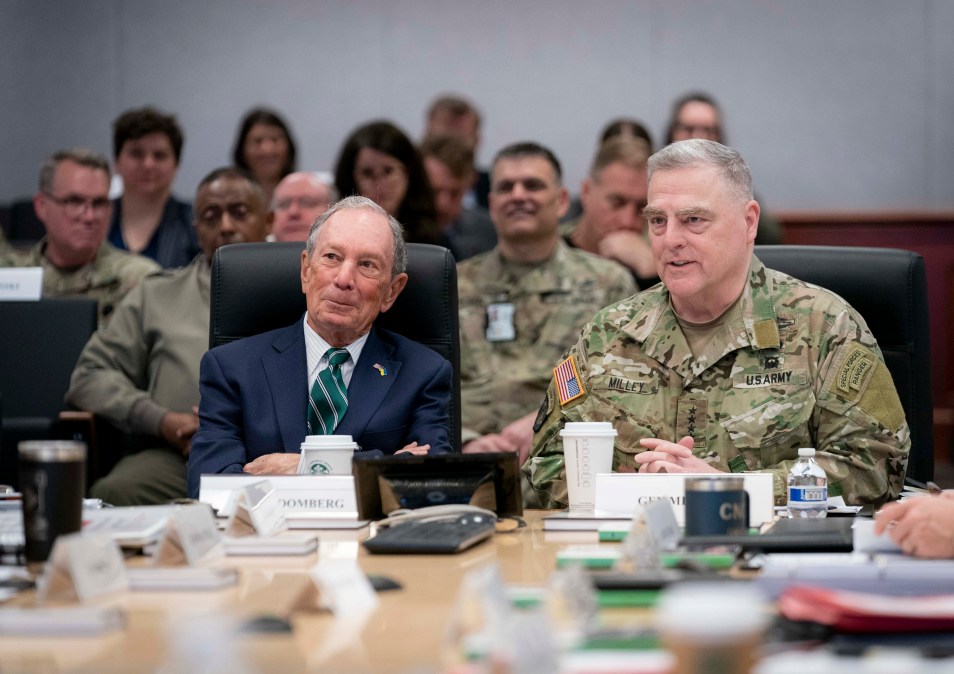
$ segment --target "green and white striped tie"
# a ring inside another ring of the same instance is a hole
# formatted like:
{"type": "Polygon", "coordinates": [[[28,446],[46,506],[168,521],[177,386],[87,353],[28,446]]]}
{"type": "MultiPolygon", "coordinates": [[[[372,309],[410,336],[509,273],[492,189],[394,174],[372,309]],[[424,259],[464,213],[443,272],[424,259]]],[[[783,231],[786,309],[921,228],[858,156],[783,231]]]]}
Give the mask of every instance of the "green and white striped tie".
{"type": "Polygon", "coordinates": [[[329,365],[320,371],[311,390],[307,422],[309,435],[332,435],[347,411],[347,390],[343,380],[341,365],[349,360],[350,355],[346,348],[331,348],[324,355],[328,357],[329,365]]]}

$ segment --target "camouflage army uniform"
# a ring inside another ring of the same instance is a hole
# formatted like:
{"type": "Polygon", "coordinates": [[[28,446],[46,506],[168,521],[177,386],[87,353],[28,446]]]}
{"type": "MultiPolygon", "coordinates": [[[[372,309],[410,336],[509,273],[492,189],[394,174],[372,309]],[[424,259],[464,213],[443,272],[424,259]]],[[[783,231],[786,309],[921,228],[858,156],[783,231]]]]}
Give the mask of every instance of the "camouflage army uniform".
{"type": "Polygon", "coordinates": [[[910,446],[910,433],[892,380],[875,341],[861,317],[837,295],[766,268],[753,257],[749,280],[735,312],[731,312],[704,353],[694,360],[672,310],[668,292],[663,285],[605,309],[585,328],[579,342],[569,352],[577,363],[585,394],[562,406],[552,383],[537,420],[532,452],[523,470],[543,506],[562,507],[567,500],[560,429],[566,421],[610,421],[619,433],[615,443],[614,470],[635,468],[640,439],[659,438],[674,441],[688,435],[695,439],[694,454],[721,471],[772,471],[777,504],[785,503],[785,480],[801,446],[816,447],[816,458],[828,475],[830,496],[842,494],[848,503],[879,502],[899,495],[910,446]]]}
{"type": "Polygon", "coordinates": [[[464,442],[484,434],[499,432],[505,425],[537,409],[544,396],[554,362],[578,338],[580,329],[605,305],[636,293],[636,288],[624,267],[585,252],[572,249],[559,240],[556,250],[547,262],[534,266],[507,262],[496,249],[459,263],[458,275],[461,352],[461,383],[464,442]],[[515,339],[508,341],[488,341],[486,334],[488,323],[488,305],[502,302],[514,305],[515,339]]]}
{"type": "Polygon", "coordinates": [[[74,270],[63,270],[53,265],[45,256],[46,239],[43,239],[30,249],[19,254],[16,260],[16,266],[43,266],[43,297],[82,296],[98,299],[98,315],[100,327],[104,325],[112,311],[124,296],[145,276],[161,269],[158,264],[144,257],[120,251],[105,241],[101,244],[92,262],[74,270]]]}

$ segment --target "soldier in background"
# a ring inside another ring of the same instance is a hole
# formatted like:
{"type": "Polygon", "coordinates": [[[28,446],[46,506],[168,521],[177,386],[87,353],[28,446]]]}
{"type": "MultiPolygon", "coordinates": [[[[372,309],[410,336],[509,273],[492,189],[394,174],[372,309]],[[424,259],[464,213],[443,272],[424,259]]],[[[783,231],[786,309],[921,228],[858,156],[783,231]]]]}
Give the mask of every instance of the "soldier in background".
{"type": "Polygon", "coordinates": [[[829,496],[841,495],[849,503],[884,502],[900,493],[910,447],[910,434],[899,398],[875,340],[860,315],[833,293],[765,268],[752,253],[761,209],[752,197],[751,171],[737,151],[713,141],[694,139],[673,144],[650,157],[648,204],[644,210],[661,285],[599,312],[564,358],[578,371],[579,395],[568,395],[562,382],[553,381],[535,422],[532,454],[523,471],[543,507],[560,507],[568,503],[562,449],[558,432],[567,421],[606,421],[617,429],[613,468],[617,471],[719,473],[769,470],[774,476],[776,503],[784,503],[786,478],[801,446],[816,447],[816,458],[827,474],[829,496]]]}
{"type": "Polygon", "coordinates": [[[66,397],[67,402],[77,408],[98,414],[124,433],[125,455],[108,475],[94,482],[90,495],[116,506],[161,504],[186,495],[186,462],[198,421],[195,410],[199,402],[199,363],[209,344],[211,263],[216,250],[224,244],[263,241],[268,230],[266,201],[260,186],[234,168],[222,168],[209,173],[197,186],[193,213],[195,230],[201,251],[188,266],[155,274],[144,280],[116,309],[114,319],[91,337],[78,359],[66,397]]]}
{"type": "Polygon", "coordinates": [[[582,181],[580,199],[583,211],[579,217],[560,226],[566,242],[570,245],[615,261],[630,269],[638,286],[643,290],[658,282],[642,211],[646,203],[647,188],[646,165],[650,152],[645,142],[629,137],[614,137],[602,144],[594,158],[589,175],[582,181]]]}
{"type": "Polygon", "coordinates": [[[458,262],[490,250],[496,245],[496,235],[493,224],[487,211],[477,206],[465,208],[463,204],[464,196],[474,182],[475,175],[473,149],[462,139],[451,134],[426,137],[421,145],[420,150],[434,196],[438,223],[442,233],[443,243],[451,251],[458,262]]]}
{"type": "Polygon", "coordinates": [[[41,168],[39,190],[33,200],[36,213],[46,229],[46,236],[30,249],[16,255],[12,266],[43,268],[43,297],[87,296],[98,300],[99,323],[102,327],[115,306],[145,276],[160,269],[159,265],[144,257],[120,251],[105,241],[110,222],[111,204],[109,197],[110,171],[105,157],[85,149],[78,148],[56,153],[41,168]]]}
{"type": "Polygon", "coordinates": [[[568,204],[568,194],[562,184],[560,163],[548,149],[533,143],[520,143],[506,147],[497,154],[492,167],[491,216],[499,238],[497,248],[458,264],[459,307],[461,342],[461,385],[464,452],[519,451],[523,460],[529,451],[534,413],[545,392],[553,363],[576,338],[580,329],[599,308],[637,292],[628,270],[616,263],[567,246],[559,236],[558,223],[568,204]]]}

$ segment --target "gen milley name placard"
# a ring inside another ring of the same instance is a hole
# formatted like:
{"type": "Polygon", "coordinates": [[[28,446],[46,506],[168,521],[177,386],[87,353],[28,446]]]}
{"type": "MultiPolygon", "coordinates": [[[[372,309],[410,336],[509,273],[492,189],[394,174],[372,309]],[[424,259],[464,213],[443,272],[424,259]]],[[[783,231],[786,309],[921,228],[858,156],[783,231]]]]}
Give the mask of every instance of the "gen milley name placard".
{"type": "MultiPolygon", "coordinates": [[[[659,499],[667,499],[671,502],[679,525],[685,525],[685,479],[697,477],[719,477],[713,474],[681,474],[601,473],[596,476],[596,492],[595,511],[601,513],[621,513],[631,517],[637,505],[645,505],[659,499]]],[[[773,474],[769,473],[734,473],[725,477],[743,477],[744,489],[749,493],[749,526],[758,526],[774,518],[773,474]]]]}

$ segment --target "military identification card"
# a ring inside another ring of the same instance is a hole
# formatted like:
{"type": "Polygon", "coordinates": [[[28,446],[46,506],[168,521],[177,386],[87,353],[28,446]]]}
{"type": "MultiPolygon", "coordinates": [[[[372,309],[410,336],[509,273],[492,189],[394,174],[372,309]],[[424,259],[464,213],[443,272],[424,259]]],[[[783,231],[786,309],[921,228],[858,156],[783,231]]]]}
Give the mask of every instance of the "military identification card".
{"type": "Polygon", "coordinates": [[[491,342],[513,341],[516,336],[515,331],[514,318],[515,308],[513,304],[508,302],[494,303],[487,306],[487,318],[486,339],[491,342]]]}

